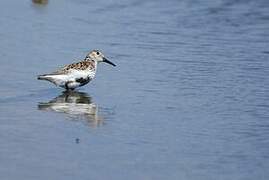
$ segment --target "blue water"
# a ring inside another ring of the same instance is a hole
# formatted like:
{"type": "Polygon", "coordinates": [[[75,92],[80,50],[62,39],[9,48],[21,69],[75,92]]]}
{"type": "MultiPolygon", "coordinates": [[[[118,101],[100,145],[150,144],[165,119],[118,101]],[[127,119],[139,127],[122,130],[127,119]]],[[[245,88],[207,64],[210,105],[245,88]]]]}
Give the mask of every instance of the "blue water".
{"type": "Polygon", "coordinates": [[[269,42],[269,2],[265,0],[215,0],[199,0],[139,1],[135,0],[123,1],[49,0],[47,4],[36,4],[29,0],[19,1],[1,0],[0,5],[0,83],[0,179],[42,180],[105,179],[145,179],[231,180],[269,179],[269,42]],[[106,64],[99,64],[96,79],[76,92],[66,93],[49,83],[36,80],[36,75],[53,71],[61,66],[83,58],[90,49],[100,49],[118,67],[113,67],[106,64]]]}

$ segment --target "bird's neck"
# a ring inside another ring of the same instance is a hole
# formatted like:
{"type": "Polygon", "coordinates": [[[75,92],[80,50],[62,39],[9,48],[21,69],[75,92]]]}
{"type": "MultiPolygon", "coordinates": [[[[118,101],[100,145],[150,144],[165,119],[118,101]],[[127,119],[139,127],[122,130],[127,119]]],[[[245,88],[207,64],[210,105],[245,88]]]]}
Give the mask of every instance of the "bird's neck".
{"type": "Polygon", "coordinates": [[[91,66],[96,70],[98,62],[97,61],[87,57],[83,60],[89,62],[90,62],[91,66]]]}
{"type": "Polygon", "coordinates": [[[86,56],[84,60],[87,61],[92,61],[93,59],[87,56],[86,56]]]}
{"type": "Polygon", "coordinates": [[[97,61],[89,57],[85,57],[84,61],[92,61],[96,63],[97,65],[97,61]]]}

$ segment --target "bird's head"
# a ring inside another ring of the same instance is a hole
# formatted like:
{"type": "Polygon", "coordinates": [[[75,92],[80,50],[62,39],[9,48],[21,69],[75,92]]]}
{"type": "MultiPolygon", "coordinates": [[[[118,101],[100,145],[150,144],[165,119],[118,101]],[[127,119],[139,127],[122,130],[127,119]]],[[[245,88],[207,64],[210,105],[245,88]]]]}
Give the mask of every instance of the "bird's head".
{"type": "Polygon", "coordinates": [[[115,64],[111,62],[107,59],[105,57],[99,50],[92,50],[92,51],[88,53],[85,59],[86,60],[88,59],[96,61],[99,63],[100,62],[105,62],[113,66],[117,66],[115,64]]]}

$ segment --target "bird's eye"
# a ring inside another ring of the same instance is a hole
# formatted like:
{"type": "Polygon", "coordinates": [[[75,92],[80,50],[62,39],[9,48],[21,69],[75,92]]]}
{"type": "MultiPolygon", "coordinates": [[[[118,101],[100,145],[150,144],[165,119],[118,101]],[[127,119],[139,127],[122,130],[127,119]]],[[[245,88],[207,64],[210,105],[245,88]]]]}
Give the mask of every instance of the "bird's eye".
{"type": "Polygon", "coordinates": [[[100,54],[97,50],[96,54],[99,55],[100,54]]]}

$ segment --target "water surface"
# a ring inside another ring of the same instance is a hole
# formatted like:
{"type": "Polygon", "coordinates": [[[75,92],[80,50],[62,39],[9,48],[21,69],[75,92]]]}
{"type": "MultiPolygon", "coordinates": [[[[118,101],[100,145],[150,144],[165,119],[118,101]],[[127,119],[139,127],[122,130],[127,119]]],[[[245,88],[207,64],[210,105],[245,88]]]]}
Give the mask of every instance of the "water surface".
{"type": "Polygon", "coordinates": [[[82,0],[51,0],[44,4],[36,4],[29,0],[19,1],[2,0],[0,4],[0,53],[1,57],[0,78],[0,179],[117,179],[243,179],[268,179],[269,158],[268,154],[269,148],[269,47],[269,3],[265,0],[230,1],[232,0],[204,1],[195,0],[145,1],[134,0],[113,2],[104,0],[93,2],[82,0]],[[51,72],[60,66],[83,58],[90,49],[101,49],[108,58],[118,66],[114,68],[106,64],[100,64],[96,79],[76,92],[68,93],[48,83],[35,80],[37,74],[51,72]]]}

